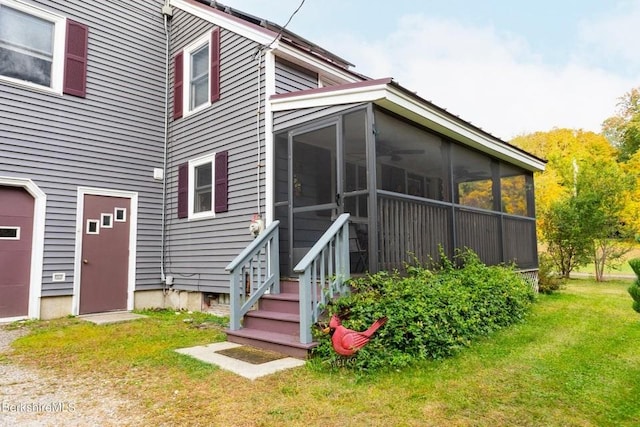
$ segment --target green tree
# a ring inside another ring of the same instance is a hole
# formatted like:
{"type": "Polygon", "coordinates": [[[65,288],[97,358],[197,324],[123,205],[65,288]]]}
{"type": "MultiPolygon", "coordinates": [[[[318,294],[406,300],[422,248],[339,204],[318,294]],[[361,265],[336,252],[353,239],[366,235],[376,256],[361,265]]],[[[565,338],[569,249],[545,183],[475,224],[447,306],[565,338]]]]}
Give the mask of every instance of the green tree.
{"type": "Polygon", "coordinates": [[[640,86],[628,92],[619,99],[617,114],[607,119],[603,123],[603,132],[605,136],[612,145],[618,149],[618,157],[620,161],[625,162],[629,160],[640,148],[640,86]]]}
{"type": "Polygon", "coordinates": [[[630,248],[625,242],[630,233],[622,219],[629,181],[615,161],[601,160],[577,163],[573,183],[573,190],[566,195],[553,201],[550,206],[542,211],[540,225],[542,237],[547,244],[547,249],[560,274],[565,278],[578,266],[584,265],[590,261],[594,262],[596,280],[602,281],[605,267],[612,267],[630,248]]]}
{"type": "MultiPolygon", "coordinates": [[[[515,145],[540,157],[545,158],[548,162],[544,171],[535,175],[535,183],[536,211],[541,212],[548,210],[554,202],[565,198],[573,194],[575,186],[574,164],[587,165],[603,160],[612,161],[616,159],[616,151],[602,135],[571,129],[555,129],[548,132],[538,132],[517,137],[510,142],[515,145]]],[[[538,215],[538,230],[542,231],[545,219],[544,215],[538,215]]]]}
{"type": "Polygon", "coordinates": [[[640,258],[635,258],[631,260],[630,259],[629,263],[632,269],[636,275],[636,279],[628,289],[629,293],[633,299],[632,307],[636,312],[640,313],[640,258]]]}
{"type": "Polygon", "coordinates": [[[586,165],[581,166],[576,176],[576,204],[582,226],[592,243],[591,257],[595,267],[595,276],[597,281],[602,281],[605,267],[612,267],[621,262],[621,257],[631,249],[627,239],[632,235],[629,225],[624,222],[623,215],[625,207],[627,191],[631,186],[631,182],[616,161],[599,160],[586,165]]]}
{"type": "Polygon", "coordinates": [[[540,229],[543,239],[547,244],[547,251],[558,271],[563,278],[569,278],[570,273],[577,267],[588,262],[591,253],[592,241],[581,217],[581,211],[582,207],[574,196],[569,196],[556,200],[540,214],[540,229]]]}

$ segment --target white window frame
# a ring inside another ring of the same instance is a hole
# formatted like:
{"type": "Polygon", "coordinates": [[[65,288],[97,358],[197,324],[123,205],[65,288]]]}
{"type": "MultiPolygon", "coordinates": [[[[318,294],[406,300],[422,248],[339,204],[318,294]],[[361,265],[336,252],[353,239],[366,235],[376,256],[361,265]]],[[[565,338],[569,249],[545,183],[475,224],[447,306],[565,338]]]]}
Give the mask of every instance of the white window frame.
{"type": "Polygon", "coordinates": [[[51,85],[50,87],[11,77],[0,75],[0,81],[28,88],[55,94],[62,95],[65,54],[66,18],[62,16],[17,0],[0,0],[0,7],[4,6],[18,10],[25,13],[54,23],[54,35],[51,76],[51,85]]]}
{"type": "Polygon", "coordinates": [[[126,222],[127,215],[126,212],[126,208],[120,208],[116,207],[114,210],[114,222],[126,222]],[[121,212],[122,212],[122,217],[120,220],[118,217],[118,213],[121,212]]]}
{"type": "Polygon", "coordinates": [[[101,213],[100,226],[102,228],[113,228],[114,219],[113,214],[109,213],[101,213]],[[109,224],[105,225],[105,218],[109,218],[108,223],[109,224]]]}
{"type": "Polygon", "coordinates": [[[84,234],[93,235],[99,235],[100,233],[101,224],[101,220],[97,219],[87,219],[86,226],[86,233],[84,234]],[[96,227],[95,231],[91,231],[91,225],[93,222],[96,226],[96,227]]]}
{"type": "Polygon", "coordinates": [[[20,240],[21,231],[21,227],[17,226],[0,226],[0,229],[11,229],[16,231],[16,236],[14,237],[4,237],[0,236],[0,240],[20,240]]]}
{"type": "Polygon", "coordinates": [[[211,42],[212,32],[210,31],[185,48],[183,52],[183,112],[185,117],[207,108],[211,105],[211,73],[210,69],[212,50],[211,42]],[[191,108],[191,59],[193,54],[206,44],[208,44],[209,54],[208,72],[209,76],[208,81],[207,100],[206,102],[194,108],[191,108]]]}
{"type": "Polygon", "coordinates": [[[215,217],[215,153],[211,153],[189,161],[188,176],[188,219],[198,219],[211,218],[215,217]],[[196,179],[195,172],[196,168],[207,163],[211,163],[211,210],[202,212],[194,212],[195,204],[195,183],[196,179]]]}

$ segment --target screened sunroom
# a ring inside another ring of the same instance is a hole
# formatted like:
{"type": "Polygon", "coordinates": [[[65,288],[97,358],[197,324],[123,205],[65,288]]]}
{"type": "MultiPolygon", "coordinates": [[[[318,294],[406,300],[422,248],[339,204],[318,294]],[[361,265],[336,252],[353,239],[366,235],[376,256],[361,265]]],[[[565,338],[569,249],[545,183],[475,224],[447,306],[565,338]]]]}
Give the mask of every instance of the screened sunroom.
{"type": "Polygon", "coordinates": [[[274,112],[273,217],[280,221],[281,273],[287,274],[341,213],[350,213],[350,241],[351,271],[355,273],[402,269],[409,263],[437,260],[441,251],[451,257],[457,248],[472,248],[487,265],[513,261],[521,270],[536,269],[538,264],[535,220],[533,172],[544,168],[543,161],[500,140],[405,90],[390,80],[381,80],[272,97],[274,112]]]}

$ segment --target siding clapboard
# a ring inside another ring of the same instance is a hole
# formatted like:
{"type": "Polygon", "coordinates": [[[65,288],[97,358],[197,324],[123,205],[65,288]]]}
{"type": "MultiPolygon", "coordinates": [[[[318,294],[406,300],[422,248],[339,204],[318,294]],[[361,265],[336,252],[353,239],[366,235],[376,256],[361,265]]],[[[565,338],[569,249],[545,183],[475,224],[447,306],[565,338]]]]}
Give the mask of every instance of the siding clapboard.
{"type": "MultiPolygon", "coordinates": [[[[264,61],[259,82],[257,63],[255,59],[257,44],[221,27],[220,32],[220,99],[207,108],[194,114],[170,122],[171,145],[168,172],[167,259],[166,272],[174,276],[174,288],[184,290],[228,293],[228,275],[224,268],[252,239],[248,227],[252,215],[257,212],[257,152],[259,143],[264,163],[264,116],[259,121],[260,141],[257,140],[256,117],[259,83],[261,99],[264,106],[264,61]],[[228,211],[216,214],[214,218],[194,220],[177,219],[177,173],[179,164],[204,155],[228,150],[228,211]]],[[[192,42],[214,28],[212,24],[179,10],[174,10],[172,25],[172,57],[192,42]]],[[[264,213],[264,167],[260,172],[260,191],[261,209],[264,213]]]]}
{"type": "Polygon", "coordinates": [[[289,93],[304,90],[317,88],[319,83],[318,74],[303,68],[297,65],[281,59],[277,58],[275,66],[276,76],[276,94],[289,93]]]}
{"type": "Polygon", "coordinates": [[[136,289],[156,288],[161,284],[159,275],[162,184],[152,178],[153,168],[162,167],[164,107],[164,32],[161,12],[162,0],[142,2],[87,2],[80,0],[40,0],[32,4],[89,26],[86,98],[53,95],[0,81],[0,175],[32,179],[47,195],[47,201],[42,296],[71,295],[73,290],[76,229],[77,187],[83,186],[139,192],[136,289]],[[66,273],[66,281],[54,283],[51,279],[54,272],[66,273]]]}

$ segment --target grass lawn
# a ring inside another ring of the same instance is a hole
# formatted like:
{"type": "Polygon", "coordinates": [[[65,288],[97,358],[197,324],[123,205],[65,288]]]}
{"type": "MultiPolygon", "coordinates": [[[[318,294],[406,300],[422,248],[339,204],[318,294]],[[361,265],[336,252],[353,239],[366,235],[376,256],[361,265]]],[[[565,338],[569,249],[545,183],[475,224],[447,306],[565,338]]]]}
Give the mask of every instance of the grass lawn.
{"type": "Polygon", "coordinates": [[[398,372],[388,372],[362,379],[349,371],[328,373],[316,364],[266,377],[252,382],[175,353],[171,349],[221,340],[225,338],[209,317],[193,314],[194,323],[184,323],[185,314],[151,313],[150,318],[123,324],[98,326],[73,319],[32,323],[33,332],[13,343],[16,350],[9,358],[16,363],[56,370],[61,375],[92,376],[140,403],[150,425],[291,426],[506,426],[636,426],[640,424],[640,315],[631,309],[631,299],[625,290],[629,282],[608,282],[600,285],[590,281],[572,280],[560,293],[539,296],[527,321],[484,339],[450,359],[424,363],[398,372]]]}
{"type": "MultiPolygon", "coordinates": [[[[640,245],[635,244],[633,248],[623,257],[624,261],[620,265],[615,268],[611,269],[605,267],[605,277],[608,275],[620,275],[618,274],[634,276],[633,271],[627,261],[634,258],[640,258],[640,245]]],[[[595,268],[593,262],[584,266],[577,268],[576,272],[582,273],[595,274],[595,268]]]]}

